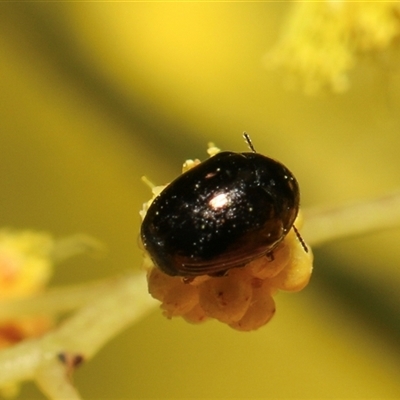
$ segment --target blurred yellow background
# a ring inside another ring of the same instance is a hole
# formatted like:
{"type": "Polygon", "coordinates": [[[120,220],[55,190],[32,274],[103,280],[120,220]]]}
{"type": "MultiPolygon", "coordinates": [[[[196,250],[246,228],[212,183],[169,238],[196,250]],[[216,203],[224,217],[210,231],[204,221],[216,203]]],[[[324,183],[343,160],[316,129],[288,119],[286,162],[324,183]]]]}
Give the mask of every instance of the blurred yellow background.
{"type": "MultiPolygon", "coordinates": [[[[396,49],[362,58],[350,75],[352,87],[341,96],[325,93],[314,97],[284,90],[281,78],[264,67],[262,59],[278,38],[291,3],[182,3],[77,2],[73,3],[3,3],[0,7],[0,195],[1,226],[51,231],[57,238],[83,231],[107,244],[108,252],[104,259],[77,258],[57,267],[53,285],[83,282],[139,269],[142,257],[136,243],[140,224],[138,211],[151,192],[139,179],[144,174],[159,185],[176,177],[185,158],[206,158],[206,147],[209,140],[226,150],[247,151],[241,132],[249,132],[257,151],[284,162],[294,173],[301,185],[303,207],[361,199],[392,192],[400,187],[400,73],[396,49]]],[[[78,371],[74,380],[85,399],[203,398],[330,399],[400,399],[400,245],[400,229],[342,241],[316,250],[315,271],[309,287],[299,294],[280,294],[277,298],[277,316],[265,327],[254,333],[239,333],[213,321],[196,327],[179,320],[166,321],[159,312],[151,315],[110,343],[96,358],[78,371]]],[[[24,385],[21,398],[43,398],[32,384],[24,385]]]]}

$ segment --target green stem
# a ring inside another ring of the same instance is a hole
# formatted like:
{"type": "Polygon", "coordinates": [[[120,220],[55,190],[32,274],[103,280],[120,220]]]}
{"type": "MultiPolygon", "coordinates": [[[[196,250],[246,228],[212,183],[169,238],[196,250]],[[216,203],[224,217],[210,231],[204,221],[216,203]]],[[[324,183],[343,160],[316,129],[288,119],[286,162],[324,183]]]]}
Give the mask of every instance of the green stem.
{"type": "Polygon", "coordinates": [[[305,224],[301,230],[301,234],[309,245],[313,246],[317,246],[327,242],[345,238],[351,236],[359,235],[400,226],[400,191],[392,194],[360,202],[356,202],[334,207],[315,207],[303,210],[305,224]]]}

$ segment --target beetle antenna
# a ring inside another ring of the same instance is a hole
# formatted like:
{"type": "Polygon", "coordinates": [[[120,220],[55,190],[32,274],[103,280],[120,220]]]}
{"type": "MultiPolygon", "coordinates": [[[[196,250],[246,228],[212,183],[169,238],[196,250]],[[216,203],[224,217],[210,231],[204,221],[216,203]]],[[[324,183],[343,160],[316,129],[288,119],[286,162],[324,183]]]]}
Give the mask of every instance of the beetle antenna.
{"type": "Polygon", "coordinates": [[[247,132],[243,132],[243,136],[248,146],[252,152],[256,153],[256,151],[253,145],[250,137],[247,132]]]}
{"type": "Polygon", "coordinates": [[[299,232],[295,226],[294,224],[293,227],[295,233],[303,248],[306,253],[308,253],[308,248],[306,244],[301,236],[299,232]]]}

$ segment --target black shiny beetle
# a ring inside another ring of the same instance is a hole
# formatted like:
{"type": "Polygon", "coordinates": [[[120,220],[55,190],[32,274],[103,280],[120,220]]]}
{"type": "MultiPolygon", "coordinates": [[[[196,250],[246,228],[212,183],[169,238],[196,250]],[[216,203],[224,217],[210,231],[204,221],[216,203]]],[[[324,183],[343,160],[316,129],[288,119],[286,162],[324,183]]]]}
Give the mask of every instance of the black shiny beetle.
{"type": "MultiPolygon", "coordinates": [[[[298,183],[292,173],[282,164],[272,159],[256,153],[248,135],[243,134],[252,152],[239,153],[229,152],[220,152],[180,176],[171,183],[156,197],[147,211],[141,227],[141,239],[146,250],[156,265],[165,273],[172,276],[194,277],[201,275],[222,275],[231,268],[243,266],[250,261],[264,255],[273,256],[273,250],[284,238],[292,227],[298,213],[300,196],[298,183]]],[[[303,241],[303,247],[307,250],[303,241]]]]}

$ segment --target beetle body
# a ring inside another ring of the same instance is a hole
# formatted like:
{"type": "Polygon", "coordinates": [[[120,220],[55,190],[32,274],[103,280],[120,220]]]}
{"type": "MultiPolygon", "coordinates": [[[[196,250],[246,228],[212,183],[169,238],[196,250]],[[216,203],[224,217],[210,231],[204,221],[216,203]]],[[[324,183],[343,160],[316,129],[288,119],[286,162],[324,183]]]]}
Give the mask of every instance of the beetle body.
{"type": "Polygon", "coordinates": [[[221,275],[230,268],[243,266],[250,261],[264,255],[272,255],[273,249],[282,241],[293,225],[299,209],[299,189],[297,181],[289,170],[279,162],[255,152],[238,153],[228,152],[221,152],[184,173],[167,186],[154,200],[148,209],[141,228],[141,239],[145,248],[157,267],[167,274],[173,276],[195,277],[201,275],[221,275]]]}

